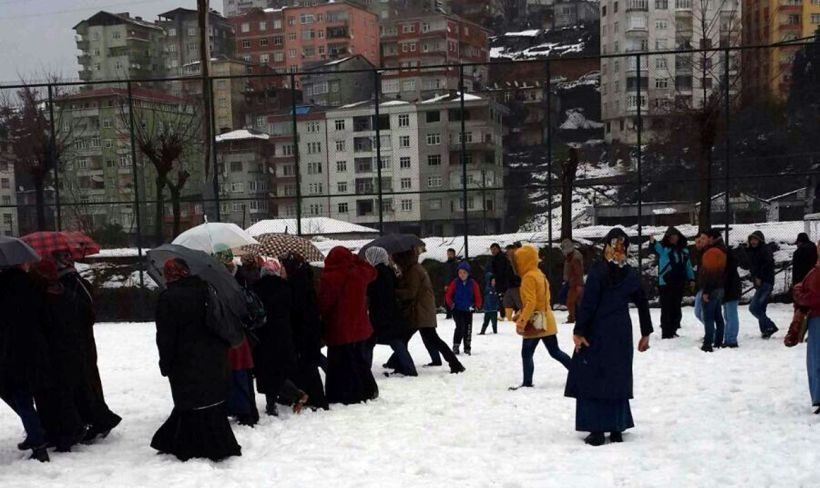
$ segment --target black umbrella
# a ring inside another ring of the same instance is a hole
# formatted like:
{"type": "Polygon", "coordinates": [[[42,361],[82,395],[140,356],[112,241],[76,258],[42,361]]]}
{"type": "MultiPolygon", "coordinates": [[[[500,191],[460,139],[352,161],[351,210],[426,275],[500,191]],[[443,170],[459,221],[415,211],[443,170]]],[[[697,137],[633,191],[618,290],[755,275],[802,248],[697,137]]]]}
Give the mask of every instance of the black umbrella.
{"type": "Polygon", "coordinates": [[[192,274],[199,277],[213,286],[222,303],[238,317],[245,317],[248,313],[243,291],[237,281],[217,259],[202,251],[190,249],[179,245],[165,244],[147,252],[148,274],[159,286],[164,287],[165,281],[163,274],[164,265],[167,260],[177,258],[184,260],[188,265],[192,274]]]}
{"type": "Polygon", "coordinates": [[[382,247],[391,255],[411,250],[417,247],[425,247],[424,242],[415,235],[409,234],[390,234],[378,238],[374,240],[362,247],[359,253],[359,257],[364,257],[366,250],[371,247],[382,247]]]}
{"type": "Polygon", "coordinates": [[[12,237],[0,236],[0,267],[10,267],[28,263],[38,262],[41,258],[39,254],[29,245],[20,239],[12,237]]]}

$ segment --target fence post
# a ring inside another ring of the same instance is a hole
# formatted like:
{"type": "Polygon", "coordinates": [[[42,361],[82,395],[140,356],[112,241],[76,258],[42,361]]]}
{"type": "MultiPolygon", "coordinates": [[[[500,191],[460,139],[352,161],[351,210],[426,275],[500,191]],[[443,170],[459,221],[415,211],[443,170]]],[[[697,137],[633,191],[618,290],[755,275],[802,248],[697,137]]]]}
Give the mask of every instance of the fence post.
{"type": "Polygon", "coordinates": [[[467,180],[466,149],[465,96],[464,69],[464,64],[459,65],[460,109],[460,138],[461,142],[460,147],[460,157],[462,169],[462,189],[464,229],[464,246],[465,260],[469,259],[469,220],[467,199],[468,200],[467,180]]]}
{"type": "Polygon", "coordinates": [[[730,196],[730,174],[731,152],[730,117],[731,110],[729,82],[729,60],[730,50],[727,46],[725,50],[724,68],[725,88],[724,98],[726,123],[725,160],[725,203],[724,201],[725,209],[724,213],[725,219],[725,243],[727,247],[730,246],[729,238],[731,209],[730,196]]]}
{"type": "Polygon", "coordinates": [[[545,86],[545,92],[546,104],[545,108],[546,130],[545,134],[547,151],[548,173],[547,193],[548,199],[548,221],[547,225],[548,241],[547,266],[548,274],[551,273],[551,264],[553,236],[553,210],[552,202],[553,198],[552,189],[553,166],[552,155],[552,133],[551,129],[552,125],[551,80],[551,69],[550,60],[545,60],[545,73],[546,77],[545,86]]]}
{"type": "Polygon", "coordinates": [[[636,57],[638,77],[637,82],[637,115],[636,119],[637,129],[637,168],[638,192],[637,205],[638,227],[638,272],[642,274],[642,256],[641,252],[642,240],[642,215],[643,211],[642,206],[642,158],[643,154],[642,149],[642,80],[641,55],[639,52],[636,57]]]}
{"type": "Polygon", "coordinates": [[[296,188],[296,197],[297,205],[296,212],[297,234],[301,237],[302,233],[301,184],[300,159],[298,133],[296,96],[295,81],[295,74],[290,72],[290,83],[292,102],[292,115],[293,147],[293,152],[295,164],[296,188]]]}
{"type": "Polygon", "coordinates": [[[212,129],[210,136],[212,140],[208,142],[212,148],[211,152],[212,156],[213,186],[216,221],[221,223],[220,190],[219,182],[218,159],[216,137],[217,130],[215,120],[215,104],[213,103],[214,97],[213,79],[212,78],[208,80],[209,99],[212,101],[209,105],[210,113],[209,115],[212,129]]]}
{"type": "MultiPolygon", "coordinates": [[[[142,238],[141,217],[139,195],[139,178],[136,161],[136,145],[134,129],[135,124],[133,107],[132,86],[130,79],[127,83],[127,89],[129,113],[130,137],[130,145],[132,173],[134,181],[134,214],[136,221],[136,239],[139,261],[142,262],[143,255],[142,250],[142,238]]],[[[139,272],[140,287],[144,289],[144,271],[140,265],[139,272]]]]}
{"type": "Polygon", "coordinates": [[[381,149],[381,144],[380,139],[381,135],[380,122],[380,72],[375,68],[373,71],[374,85],[375,109],[374,116],[376,145],[377,179],[378,204],[379,206],[378,214],[379,222],[379,236],[384,235],[383,195],[382,180],[381,149]]]}
{"type": "MultiPolygon", "coordinates": [[[[59,187],[59,160],[57,156],[54,108],[54,102],[53,85],[49,83],[48,88],[50,129],[49,144],[49,151],[48,158],[53,165],[54,177],[55,207],[56,205],[56,231],[62,230],[62,222],[60,198],[59,187]]],[[[44,200],[48,200],[45,196],[45,192],[43,192],[44,200]]],[[[46,206],[46,201],[42,201],[42,205],[46,206]]]]}

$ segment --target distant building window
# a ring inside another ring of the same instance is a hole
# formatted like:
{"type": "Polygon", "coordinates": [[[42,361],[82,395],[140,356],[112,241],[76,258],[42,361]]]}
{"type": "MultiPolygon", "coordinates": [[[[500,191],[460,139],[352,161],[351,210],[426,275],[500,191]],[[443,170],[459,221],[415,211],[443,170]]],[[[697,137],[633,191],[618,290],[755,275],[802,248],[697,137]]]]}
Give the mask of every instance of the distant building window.
{"type": "Polygon", "coordinates": [[[343,173],[347,172],[347,162],[345,161],[337,161],[336,164],[337,172],[339,173],[343,173]]]}
{"type": "Polygon", "coordinates": [[[241,26],[241,31],[242,33],[246,33],[250,32],[250,24],[248,23],[242,23],[241,26]]]}
{"type": "Polygon", "coordinates": [[[401,157],[400,160],[400,168],[403,169],[410,169],[411,167],[411,158],[409,157],[401,157]]]}
{"type": "Polygon", "coordinates": [[[398,116],[398,123],[399,127],[409,127],[410,125],[409,115],[407,114],[403,114],[398,116]]]}
{"type": "Polygon", "coordinates": [[[436,154],[434,155],[428,155],[427,158],[427,162],[428,166],[440,166],[442,161],[442,159],[441,155],[436,154]]]}

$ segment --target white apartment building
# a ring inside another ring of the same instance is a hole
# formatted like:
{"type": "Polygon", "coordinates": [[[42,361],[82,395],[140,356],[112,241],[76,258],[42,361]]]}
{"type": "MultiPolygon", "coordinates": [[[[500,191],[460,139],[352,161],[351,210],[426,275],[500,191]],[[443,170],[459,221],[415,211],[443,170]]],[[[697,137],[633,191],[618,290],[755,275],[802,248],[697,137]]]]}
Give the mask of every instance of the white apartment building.
{"type": "Polygon", "coordinates": [[[18,213],[16,206],[17,202],[17,191],[15,183],[14,159],[11,144],[0,141],[0,235],[9,236],[19,236],[18,213]]]}
{"type": "MultiPolygon", "coordinates": [[[[601,92],[602,114],[607,142],[615,140],[627,143],[635,143],[637,138],[637,115],[640,107],[643,123],[643,141],[650,141],[655,131],[664,127],[669,114],[676,110],[695,109],[702,107],[715,91],[726,89],[724,65],[727,60],[724,51],[676,54],[651,54],[666,51],[735,47],[739,45],[741,28],[740,0],[601,0],[601,54],[622,56],[601,59],[601,92]],[[639,67],[637,53],[641,53],[639,67]]],[[[736,82],[739,72],[740,51],[732,51],[729,56],[729,89],[732,94],[740,88],[736,82]]]]}

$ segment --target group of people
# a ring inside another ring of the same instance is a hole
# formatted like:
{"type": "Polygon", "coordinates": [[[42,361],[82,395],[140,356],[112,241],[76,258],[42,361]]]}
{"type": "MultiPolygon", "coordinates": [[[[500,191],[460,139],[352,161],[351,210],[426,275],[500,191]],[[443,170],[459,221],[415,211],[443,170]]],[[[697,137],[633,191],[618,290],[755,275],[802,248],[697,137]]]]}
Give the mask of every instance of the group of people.
{"type": "Polygon", "coordinates": [[[59,251],[35,264],[10,267],[0,270],[0,306],[4,312],[0,316],[0,397],[19,417],[27,435],[17,446],[21,451],[31,451],[31,459],[46,462],[50,460],[48,448],[53,447],[58,452],[69,452],[76,443],[90,443],[109,434],[122,420],[106,404],[97,363],[97,353],[94,335],[95,314],[90,283],[81,277],[75,268],[71,253],[59,251]]]}

